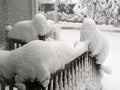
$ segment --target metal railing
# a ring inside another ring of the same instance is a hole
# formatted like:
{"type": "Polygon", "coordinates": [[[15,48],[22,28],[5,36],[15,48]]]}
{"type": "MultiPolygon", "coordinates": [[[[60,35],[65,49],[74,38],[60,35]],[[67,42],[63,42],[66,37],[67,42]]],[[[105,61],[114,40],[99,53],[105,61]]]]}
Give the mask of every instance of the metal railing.
{"type": "MultiPolygon", "coordinates": [[[[36,81],[32,83],[30,82],[25,82],[26,88],[28,90],[101,90],[101,79],[99,70],[100,66],[95,63],[95,58],[93,58],[90,52],[86,51],[85,53],[73,60],[69,63],[65,65],[64,69],[61,69],[59,70],[55,73],[51,74],[50,82],[48,86],[46,87],[42,87],[42,85],[36,81]]],[[[7,39],[7,44],[8,42],[7,48],[8,50],[12,50],[24,45],[25,44],[27,43],[25,42],[20,40],[10,39],[11,38],[7,39]]],[[[5,83],[1,82],[1,90],[5,90],[5,83]]],[[[14,84],[10,84],[9,82],[8,86],[9,84],[9,90],[13,90],[14,86],[14,84]]]]}
{"type": "MultiPolygon", "coordinates": [[[[17,40],[19,39],[15,39],[7,37],[6,40],[7,43],[6,48],[8,50],[13,50],[22,46],[26,44],[27,42],[24,40],[19,40],[21,39],[17,40]]],[[[44,40],[45,42],[46,36],[39,36],[41,35],[38,36],[39,40],[44,40]]]]}

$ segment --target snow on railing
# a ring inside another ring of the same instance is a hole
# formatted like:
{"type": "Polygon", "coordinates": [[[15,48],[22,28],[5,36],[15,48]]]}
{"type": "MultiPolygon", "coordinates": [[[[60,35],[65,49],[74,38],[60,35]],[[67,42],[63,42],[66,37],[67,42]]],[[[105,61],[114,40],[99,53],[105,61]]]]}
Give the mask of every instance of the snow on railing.
{"type": "MultiPolygon", "coordinates": [[[[13,50],[22,46],[27,43],[25,40],[20,40],[7,37],[6,40],[7,43],[6,48],[8,50],[13,50]]],[[[39,36],[41,35],[38,36],[39,40],[45,40],[46,38],[46,36],[39,36]]]]}
{"type": "Polygon", "coordinates": [[[86,52],[68,64],[66,64],[65,68],[62,70],[57,71],[56,73],[51,75],[51,79],[49,84],[48,87],[47,87],[42,90],[100,90],[101,86],[101,82],[99,70],[99,65],[96,65],[95,60],[94,62],[94,58],[92,58],[90,53],[86,52]]]}
{"type": "MultiPolygon", "coordinates": [[[[51,74],[50,82],[48,86],[46,87],[44,87],[39,83],[37,81],[33,82],[25,82],[26,88],[26,90],[101,90],[101,82],[100,71],[99,73],[100,66],[95,63],[95,58],[93,58],[90,52],[86,51],[86,52],[82,54],[82,55],[75,59],[70,62],[71,63],[66,64],[64,68],[59,70],[53,74],[51,74]]],[[[25,44],[27,43],[21,40],[10,39],[10,37],[7,42],[9,46],[7,49],[10,50],[12,50],[24,45],[25,44]]],[[[9,88],[9,90],[13,90],[14,86],[14,82],[12,82],[8,84],[9,88]]],[[[5,90],[5,85],[6,87],[5,82],[4,84],[1,80],[0,84],[1,82],[1,90],[5,90]]]]}

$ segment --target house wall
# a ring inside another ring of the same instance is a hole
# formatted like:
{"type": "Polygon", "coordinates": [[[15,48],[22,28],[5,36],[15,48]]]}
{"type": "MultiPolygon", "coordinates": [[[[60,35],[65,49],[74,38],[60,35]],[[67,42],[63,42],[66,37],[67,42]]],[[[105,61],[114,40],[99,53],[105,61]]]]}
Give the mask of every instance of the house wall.
{"type": "Polygon", "coordinates": [[[17,22],[23,20],[28,20],[32,18],[32,0],[7,0],[7,5],[8,9],[7,7],[8,15],[8,23],[11,23],[13,25],[17,22]]]}
{"type": "Polygon", "coordinates": [[[33,18],[31,17],[35,15],[36,12],[37,14],[37,2],[38,4],[37,0],[0,0],[0,42],[3,42],[5,39],[5,26],[9,24],[13,26],[15,23],[23,20],[29,20],[33,18]]]}

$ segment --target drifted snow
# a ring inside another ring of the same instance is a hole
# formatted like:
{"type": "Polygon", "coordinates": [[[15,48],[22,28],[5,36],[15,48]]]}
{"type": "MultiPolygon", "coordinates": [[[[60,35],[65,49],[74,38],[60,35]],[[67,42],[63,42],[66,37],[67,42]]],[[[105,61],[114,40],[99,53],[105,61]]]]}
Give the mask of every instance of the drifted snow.
{"type": "Polygon", "coordinates": [[[81,35],[80,40],[82,41],[86,41],[86,39],[89,43],[89,48],[92,53],[92,56],[96,57],[97,61],[95,62],[98,64],[103,64],[103,63],[106,58],[108,54],[108,52],[109,46],[108,41],[101,31],[100,32],[96,25],[94,21],[92,19],[88,18],[86,18],[83,22],[83,24],[81,28],[81,35]]]}
{"type": "Polygon", "coordinates": [[[24,46],[12,51],[5,51],[1,50],[0,53],[0,77],[4,77],[6,79],[11,79],[14,74],[16,73],[15,79],[16,83],[16,84],[19,88],[23,88],[25,86],[21,83],[26,79],[28,79],[32,81],[36,79],[40,82],[44,81],[45,79],[45,82],[41,83],[45,86],[49,83],[50,73],[53,73],[59,69],[63,68],[65,64],[69,63],[71,61],[82,54],[83,53],[87,50],[87,44],[84,42],[76,42],[78,43],[74,46],[76,47],[71,47],[59,41],[44,41],[36,40],[24,45],[24,46]]]}

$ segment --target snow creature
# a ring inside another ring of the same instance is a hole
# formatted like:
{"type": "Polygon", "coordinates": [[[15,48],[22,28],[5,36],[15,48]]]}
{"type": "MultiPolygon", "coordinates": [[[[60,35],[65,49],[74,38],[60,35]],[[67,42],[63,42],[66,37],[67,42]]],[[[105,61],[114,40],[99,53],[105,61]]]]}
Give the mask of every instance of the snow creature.
{"type": "Polygon", "coordinates": [[[80,42],[73,47],[70,47],[63,43],[64,42],[56,41],[49,41],[35,40],[28,43],[22,47],[19,48],[11,51],[8,51],[0,50],[0,78],[7,80],[12,80],[15,76],[15,84],[19,89],[24,90],[26,89],[26,86],[22,83],[26,80],[30,80],[31,82],[35,82],[33,81],[36,80],[42,84],[43,86],[47,86],[49,82],[50,77],[50,73],[54,73],[55,72],[59,69],[63,68],[65,64],[69,63],[72,60],[79,56],[87,50],[87,45],[85,42],[80,43],[80,42]]]}
{"type": "Polygon", "coordinates": [[[54,21],[50,20],[47,20],[48,27],[50,30],[48,31],[50,31],[47,35],[46,33],[46,38],[51,38],[55,40],[61,40],[60,33],[61,30],[60,27],[55,24],[54,21]]]}
{"type": "Polygon", "coordinates": [[[81,28],[81,36],[80,40],[82,41],[86,41],[86,39],[89,43],[89,49],[92,53],[92,56],[96,58],[97,61],[95,62],[98,64],[103,64],[103,63],[106,58],[108,54],[108,52],[109,46],[108,41],[101,31],[98,29],[95,23],[92,19],[88,18],[86,18],[85,20],[84,18],[83,24],[81,28]]]}
{"type": "Polygon", "coordinates": [[[15,39],[25,40],[27,42],[34,40],[39,39],[38,36],[38,35],[42,36],[48,34],[46,33],[50,32],[48,28],[46,17],[42,14],[37,14],[32,18],[34,19],[30,20],[21,21],[15,24],[8,34],[8,37],[15,39]]]}

